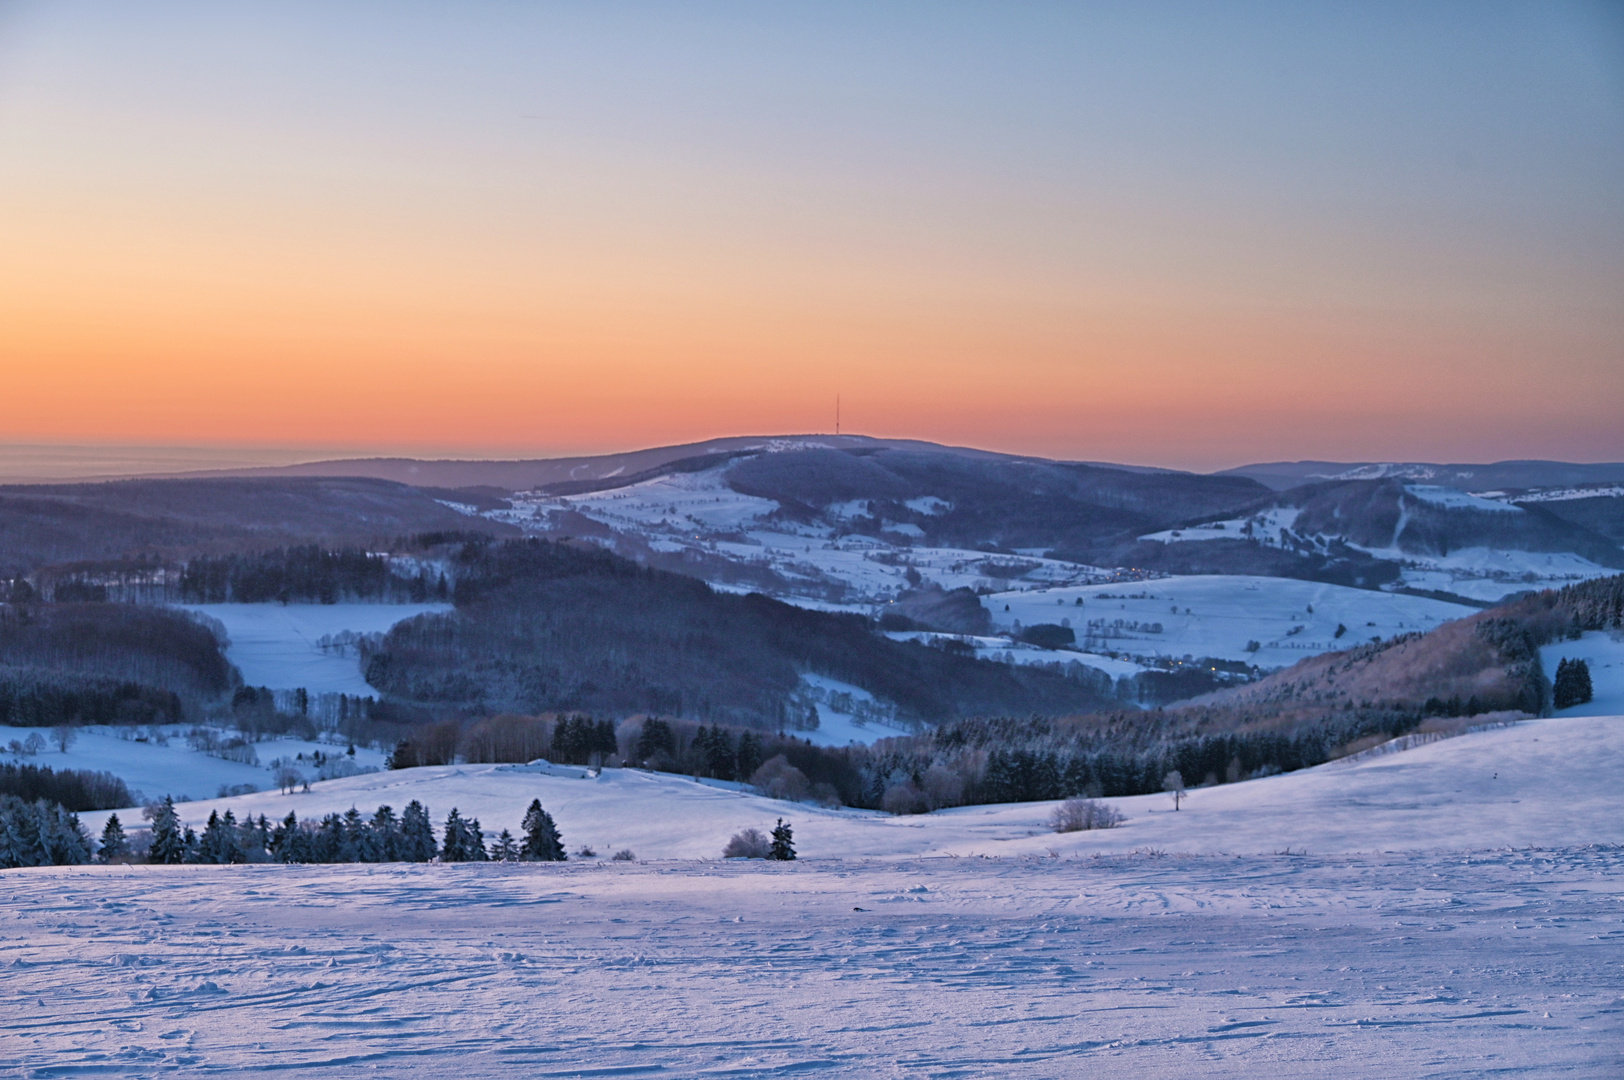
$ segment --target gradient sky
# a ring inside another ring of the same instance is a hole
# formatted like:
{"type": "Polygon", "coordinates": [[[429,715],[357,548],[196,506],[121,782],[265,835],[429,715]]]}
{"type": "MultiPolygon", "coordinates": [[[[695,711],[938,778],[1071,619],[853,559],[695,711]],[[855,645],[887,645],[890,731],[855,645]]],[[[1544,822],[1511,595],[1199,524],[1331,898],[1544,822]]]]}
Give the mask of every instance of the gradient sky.
{"type": "Polygon", "coordinates": [[[1600,3],[1184,4],[88,4],[0,4],[0,443],[101,442],[507,456],[609,451],[730,434],[830,430],[838,392],[847,430],[1066,457],[1210,469],[1265,459],[1624,459],[1624,6],[1600,3]]]}

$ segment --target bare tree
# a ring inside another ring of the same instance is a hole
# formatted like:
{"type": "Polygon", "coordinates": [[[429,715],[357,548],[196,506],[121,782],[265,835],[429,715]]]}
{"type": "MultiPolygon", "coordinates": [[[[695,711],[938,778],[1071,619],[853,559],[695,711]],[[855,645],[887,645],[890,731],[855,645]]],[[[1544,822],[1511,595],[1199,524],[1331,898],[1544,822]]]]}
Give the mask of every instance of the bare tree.
{"type": "Polygon", "coordinates": [[[771,850],[771,843],[767,837],[755,828],[747,828],[733,836],[725,847],[723,858],[766,858],[771,850]]]}
{"type": "Polygon", "coordinates": [[[274,775],[280,792],[291,794],[305,779],[301,772],[296,768],[286,765],[281,765],[276,770],[274,775]]]}
{"type": "Polygon", "coordinates": [[[68,749],[77,739],[77,731],[71,724],[59,724],[52,729],[52,740],[57,746],[60,752],[66,753],[68,749]]]}
{"type": "Polygon", "coordinates": [[[1186,794],[1185,782],[1179,770],[1172,770],[1163,779],[1163,789],[1173,795],[1175,803],[1175,811],[1179,810],[1182,799],[1186,794]]]}
{"type": "Polygon", "coordinates": [[[1050,823],[1055,832],[1071,832],[1116,827],[1123,819],[1121,813],[1109,805],[1089,798],[1075,797],[1060,803],[1051,814],[1050,823]]]}

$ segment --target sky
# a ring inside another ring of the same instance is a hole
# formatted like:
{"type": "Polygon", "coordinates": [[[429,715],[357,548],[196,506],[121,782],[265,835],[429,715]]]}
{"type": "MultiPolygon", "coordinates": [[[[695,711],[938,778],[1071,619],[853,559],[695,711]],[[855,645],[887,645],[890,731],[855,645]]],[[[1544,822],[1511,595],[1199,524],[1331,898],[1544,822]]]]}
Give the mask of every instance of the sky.
{"type": "Polygon", "coordinates": [[[1061,457],[1211,470],[1260,460],[1624,460],[1624,5],[1600,3],[1052,4],[364,3],[0,3],[0,444],[189,448],[231,455],[539,456],[607,452],[727,435],[832,431],[838,395],[843,430],[1061,457]]]}

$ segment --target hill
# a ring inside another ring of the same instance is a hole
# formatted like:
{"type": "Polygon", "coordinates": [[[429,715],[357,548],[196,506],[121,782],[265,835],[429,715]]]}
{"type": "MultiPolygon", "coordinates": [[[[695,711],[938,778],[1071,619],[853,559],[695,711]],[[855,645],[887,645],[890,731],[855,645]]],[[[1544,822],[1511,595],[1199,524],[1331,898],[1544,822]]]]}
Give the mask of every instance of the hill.
{"type": "Polygon", "coordinates": [[[200,553],[256,550],[277,545],[317,542],[330,546],[367,543],[435,530],[477,531],[497,535],[518,533],[512,526],[459,512],[427,492],[398,483],[371,479],[266,478],[258,479],[135,480],[88,484],[8,486],[0,489],[0,577],[12,577],[50,564],[141,559],[175,562],[200,553]]]}
{"type": "Polygon", "coordinates": [[[940,649],[889,640],[865,617],[805,610],[763,596],[720,593],[692,578],[644,567],[596,548],[532,540],[463,544],[450,559],[457,611],[448,615],[426,615],[396,625],[366,660],[367,679],[394,699],[439,711],[487,713],[586,710],[614,716],[653,712],[772,728],[796,725],[807,706],[799,697],[803,674],[811,673],[846,682],[892,705],[906,721],[927,722],[988,713],[1066,713],[1097,707],[1108,699],[1109,678],[1077,664],[1072,675],[968,659],[940,649]]]}

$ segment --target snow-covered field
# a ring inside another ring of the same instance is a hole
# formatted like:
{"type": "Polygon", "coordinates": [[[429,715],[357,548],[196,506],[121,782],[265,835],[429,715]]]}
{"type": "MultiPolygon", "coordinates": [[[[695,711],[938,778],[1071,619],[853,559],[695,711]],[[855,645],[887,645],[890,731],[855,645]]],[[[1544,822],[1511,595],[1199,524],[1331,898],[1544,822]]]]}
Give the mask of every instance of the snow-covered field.
{"type": "MultiPolygon", "coordinates": [[[[34,732],[47,742],[47,748],[32,756],[5,755],[4,759],[53,768],[108,771],[123,779],[132,791],[156,799],[169,795],[190,800],[212,797],[220,788],[247,784],[263,791],[276,785],[269,763],[280,758],[294,761],[301,753],[308,759],[315,754],[347,756],[347,743],[320,743],[290,738],[275,738],[253,744],[259,765],[226,760],[189,748],[184,726],[166,726],[166,744],[150,740],[150,729],[141,729],[146,742],[120,737],[127,729],[88,727],[75,729],[76,738],[64,754],[50,743],[50,729],[0,728],[6,742],[23,742],[34,732]]],[[[382,768],[386,754],[365,746],[356,747],[354,759],[359,768],[382,768]]],[[[317,770],[313,764],[300,768],[304,774],[314,779],[317,770]]]]}
{"type": "Polygon", "coordinates": [[[1603,716],[1624,714],[1624,633],[1591,631],[1584,633],[1579,641],[1562,641],[1541,648],[1541,657],[1547,678],[1554,679],[1557,666],[1562,658],[1587,661],[1592,681],[1593,698],[1590,702],[1563,710],[1561,716],[1603,716]]]}
{"type": "MultiPolygon", "coordinates": [[[[1195,853],[1271,853],[1287,849],[1322,854],[1401,849],[1421,850],[1624,843],[1624,817],[1616,812],[1618,780],[1624,773],[1624,720],[1614,716],[1539,720],[1453,738],[1410,750],[1234,784],[1191,790],[1180,811],[1162,794],[1110,800],[1127,818],[1118,829],[1055,835],[1047,829],[1050,803],[963,807],[915,817],[770,800],[736,785],[633,770],[608,769],[595,776],[585,769],[550,765],[454,765],[383,772],[313,784],[310,792],[285,795],[273,791],[178,806],[182,821],[200,827],[213,809],[280,819],[293,809],[301,819],[388,803],[398,812],[412,798],[425,803],[438,825],[453,807],[480,820],[487,833],[518,828],[526,805],[538,797],[557,820],[571,851],[586,843],[605,855],[626,847],[646,859],[715,859],[731,834],[745,827],[770,828],[779,817],[793,821],[801,852],[809,857],[904,857],[1123,853],[1145,849],[1195,853]]],[[[93,832],[100,829],[106,812],[80,815],[93,832]]]]}
{"type": "Polygon", "coordinates": [[[1209,657],[1244,661],[1266,667],[1289,666],[1309,656],[1407,632],[1431,630],[1442,623],[1474,613],[1476,609],[1432,599],[1296,580],[1232,575],[1175,577],[1126,585],[1097,585],[991,594],[983,599],[999,630],[1044,623],[1070,625],[1081,648],[1152,657],[1209,657]],[[1335,635],[1338,625],[1346,628],[1340,639],[1335,635]],[[1253,640],[1260,646],[1255,652],[1247,648],[1253,640]]]}
{"type": "Polygon", "coordinates": [[[1572,849],[1454,855],[1047,858],[762,864],[91,868],[8,871],[0,923],[0,1070],[19,1077],[295,1074],[330,1077],[850,1076],[1230,1078],[1617,1077],[1624,1016],[1617,962],[1624,937],[1624,856],[1616,850],[1572,849]]]}
{"type": "MultiPolygon", "coordinates": [[[[1419,555],[1394,547],[1351,546],[1401,566],[1400,583],[1411,588],[1447,592],[1477,601],[1496,602],[1510,594],[1531,589],[1553,588],[1618,573],[1614,570],[1575,554],[1467,547],[1442,555],[1419,555]]],[[[1265,545],[1282,546],[1290,539],[1300,512],[1295,508],[1275,507],[1246,518],[1233,518],[1149,534],[1140,539],[1171,543],[1249,538],[1265,545]]],[[[1422,501],[1448,508],[1466,508],[1489,512],[1521,512],[1520,507],[1448,488],[1428,485],[1409,485],[1406,490],[1422,501]]]]}
{"type": "Polygon", "coordinates": [[[180,605],[186,610],[206,615],[223,624],[231,641],[225,656],[239,668],[247,685],[283,689],[303,688],[312,694],[325,693],[371,696],[377,692],[365,682],[353,651],[348,656],[318,648],[316,643],[326,635],[383,633],[397,623],[420,614],[451,610],[450,604],[266,604],[180,605]]]}
{"type": "Polygon", "coordinates": [[[1508,595],[1524,591],[1554,588],[1616,574],[1618,570],[1605,567],[1572,553],[1552,553],[1470,547],[1457,550],[1446,556],[1420,556],[1395,549],[1367,549],[1371,555],[1401,563],[1403,584],[1417,589],[1440,590],[1479,601],[1496,602],[1508,595]]]}
{"type": "Polygon", "coordinates": [[[1235,1077],[1616,1077],[1624,1042],[1624,826],[1616,810],[1617,777],[1624,774],[1624,717],[1543,719],[1303,772],[1193,792],[1179,812],[1163,796],[1116,800],[1129,819],[1121,829],[1059,836],[1042,830],[1047,805],[979,807],[904,819],[772,802],[719,785],[626,771],[484,766],[410,770],[318,784],[310,794],[230,799],[237,812],[302,813],[422,798],[441,816],[454,803],[492,828],[512,827],[528,799],[542,797],[572,845],[631,846],[650,863],[44,868],[0,873],[0,1072],[22,1076],[293,1073],[322,1076],[684,1076],[1235,1077]],[[788,864],[715,861],[726,834],[789,816],[804,859],[788,864]]]}

